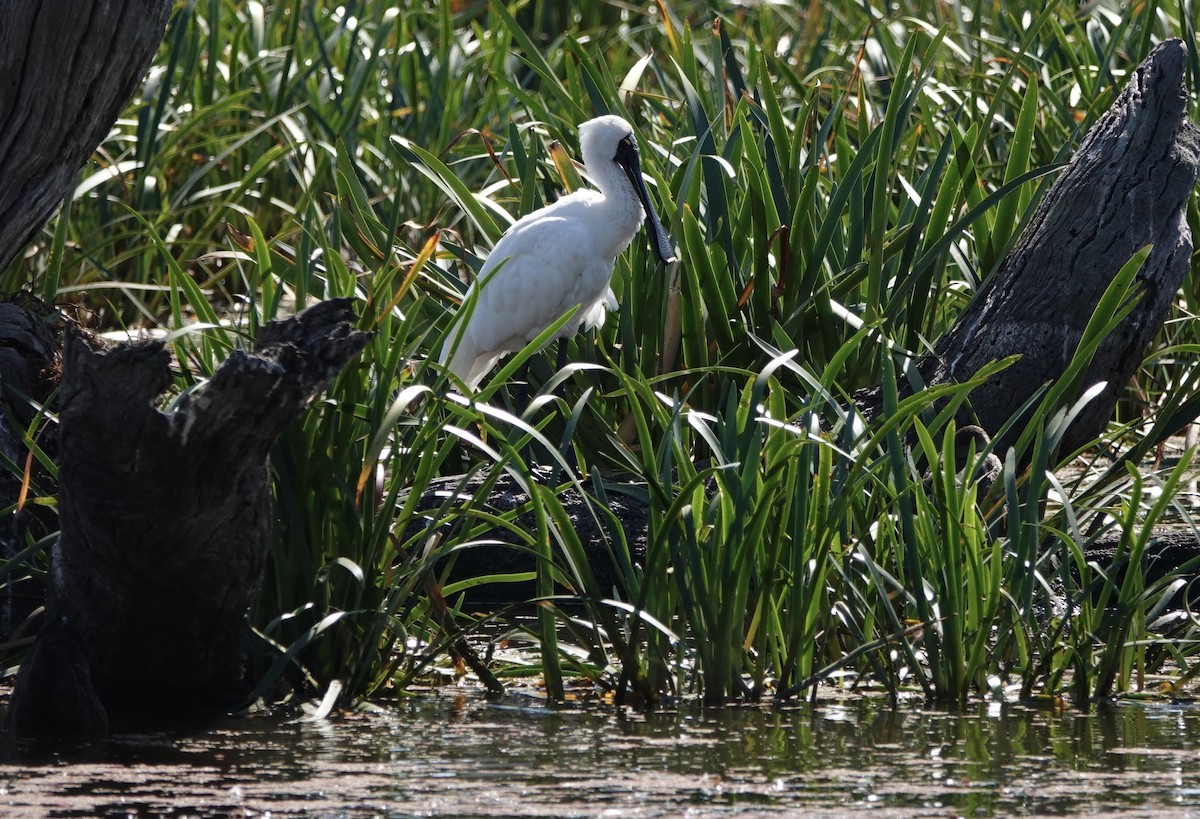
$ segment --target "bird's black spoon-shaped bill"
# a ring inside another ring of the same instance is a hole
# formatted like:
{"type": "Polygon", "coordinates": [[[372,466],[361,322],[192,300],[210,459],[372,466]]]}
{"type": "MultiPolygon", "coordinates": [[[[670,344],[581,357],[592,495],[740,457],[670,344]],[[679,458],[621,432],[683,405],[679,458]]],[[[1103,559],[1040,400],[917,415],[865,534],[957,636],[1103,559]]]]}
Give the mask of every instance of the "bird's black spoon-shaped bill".
{"type": "Polygon", "coordinates": [[[629,178],[645,212],[645,224],[653,251],[661,262],[666,263],[674,261],[676,257],[670,241],[656,213],[643,180],[637,147],[631,136],[620,140],[614,159],[621,167],[629,178]]]}

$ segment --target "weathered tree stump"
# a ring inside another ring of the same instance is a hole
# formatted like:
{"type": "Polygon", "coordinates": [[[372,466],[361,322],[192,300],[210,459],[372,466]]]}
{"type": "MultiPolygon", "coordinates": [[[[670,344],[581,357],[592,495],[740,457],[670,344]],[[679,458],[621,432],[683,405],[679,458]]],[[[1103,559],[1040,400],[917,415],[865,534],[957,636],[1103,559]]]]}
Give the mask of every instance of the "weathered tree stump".
{"type": "Polygon", "coordinates": [[[206,383],[179,398],[171,409],[159,410],[154,404],[170,381],[170,357],[162,342],[143,342],[107,346],[77,330],[68,333],[60,401],[60,537],[52,552],[52,578],[47,608],[53,638],[68,654],[51,651],[39,641],[22,666],[10,707],[10,724],[27,732],[61,725],[57,712],[68,707],[87,716],[97,708],[57,703],[28,683],[67,668],[81,680],[79,650],[102,710],[187,710],[229,707],[245,695],[244,666],[249,632],[246,614],[259,587],[267,552],[271,510],[268,452],[277,436],[366,344],[369,335],[352,329],[350,302],[344,299],[318,304],[295,317],[263,326],[252,353],[234,351],[206,383]]]}
{"type": "Polygon", "coordinates": [[[147,70],[165,30],[173,0],[55,0],[51,2],[0,0],[0,157],[0,269],[6,268],[25,248],[73,186],[78,173],[100,143],[147,70]]]}
{"type": "MultiPolygon", "coordinates": [[[[1061,443],[1067,453],[1095,438],[1110,420],[1115,404],[1161,326],[1186,275],[1193,245],[1185,214],[1200,170],[1200,132],[1187,116],[1187,48],[1177,39],[1161,43],[1133,72],[1125,89],[1086,135],[1072,159],[1048,191],[1029,224],[982,293],[935,346],[935,355],[920,366],[926,385],[969,379],[985,364],[1018,353],[1022,358],[971,393],[971,408],[980,425],[994,435],[1036,390],[1063,374],[1100,299],[1120,268],[1143,246],[1154,246],[1140,273],[1143,295],[1132,311],[1097,350],[1083,380],[1083,389],[1104,380],[1107,385],[1077,418],[1061,443]]],[[[1021,432],[1019,423],[996,447],[1002,453],[1021,432]]],[[[877,397],[866,400],[867,407],[878,408],[877,397]]]]}

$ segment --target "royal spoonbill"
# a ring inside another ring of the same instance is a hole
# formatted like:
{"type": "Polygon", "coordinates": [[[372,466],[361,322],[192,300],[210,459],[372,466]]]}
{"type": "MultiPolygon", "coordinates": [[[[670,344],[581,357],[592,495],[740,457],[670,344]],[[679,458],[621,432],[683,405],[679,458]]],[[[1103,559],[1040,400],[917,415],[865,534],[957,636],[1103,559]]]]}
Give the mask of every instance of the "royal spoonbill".
{"type": "Polygon", "coordinates": [[[519,219],[502,236],[485,261],[463,304],[476,299],[466,327],[453,327],[439,358],[472,390],[503,356],[518,351],[574,306],[579,308],[555,336],[559,340],[571,337],[581,328],[600,327],[607,311],[617,306],[610,282],[617,256],[627,247],[643,221],[655,255],[665,263],[676,258],[644,184],[633,128],[622,117],[607,115],[584,122],[579,128],[581,154],[588,174],[599,190],[581,189],[519,219]]]}

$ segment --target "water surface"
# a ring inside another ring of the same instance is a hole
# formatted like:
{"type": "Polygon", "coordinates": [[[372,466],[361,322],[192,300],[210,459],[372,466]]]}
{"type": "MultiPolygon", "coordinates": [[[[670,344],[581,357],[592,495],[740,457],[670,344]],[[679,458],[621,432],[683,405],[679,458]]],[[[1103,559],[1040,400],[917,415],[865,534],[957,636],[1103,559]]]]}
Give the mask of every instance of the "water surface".
{"type": "Polygon", "coordinates": [[[109,740],[54,750],[9,743],[0,757],[0,815],[19,816],[350,816],[674,817],[679,816],[844,816],[865,813],[878,817],[1013,816],[1200,816],[1200,706],[1124,704],[1101,707],[1089,714],[1012,705],[980,705],[962,715],[910,706],[893,709],[871,697],[778,709],[745,708],[648,714],[619,709],[551,711],[521,697],[493,706],[474,694],[425,695],[381,713],[353,714],[307,724],[255,717],[190,731],[117,733],[109,740]]]}

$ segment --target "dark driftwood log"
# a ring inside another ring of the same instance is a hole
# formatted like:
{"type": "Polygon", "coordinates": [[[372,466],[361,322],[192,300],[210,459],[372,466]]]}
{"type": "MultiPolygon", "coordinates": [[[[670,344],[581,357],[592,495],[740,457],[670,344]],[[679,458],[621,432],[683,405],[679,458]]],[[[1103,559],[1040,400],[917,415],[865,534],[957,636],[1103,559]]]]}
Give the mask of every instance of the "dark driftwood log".
{"type": "MultiPolygon", "coordinates": [[[[1177,527],[1158,527],[1148,542],[1142,565],[1144,582],[1149,586],[1159,581],[1183,564],[1200,556],[1200,546],[1191,528],[1177,527]]],[[[1123,582],[1127,560],[1116,561],[1121,535],[1115,534],[1100,539],[1086,551],[1087,558],[1103,567],[1110,567],[1114,582],[1118,587],[1123,582]]],[[[1181,606],[1183,600],[1187,600],[1193,608],[1200,602],[1200,586],[1193,580],[1189,587],[1173,599],[1173,604],[1181,606]]]]}
{"type": "Polygon", "coordinates": [[[163,35],[173,0],[55,0],[51,2],[0,0],[0,149],[0,269],[6,268],[20,253],[75,184],[77,174],[106,134],[144,75],[163,35]]]}
{"type": "Polygon", "coordinates": [[[345,299],[318,304],[296,317],[264,326],[252,353],[234,352],[209,381],[162,412],[153,405],[170,381],[170,355],[159,341],[105,346],[77,331],[68,334],[60,399],[60,536],[52,554],[52,580],[47,609],[51,635],[67,654],[44,650],[41,637],[21,668],[10,707],[10,722],[21,732],[61,726],[56,712],[69,707],[87,716],[96,709],[56,703],[26,681],[53,678],[57,669],[78,669],[80,651],[98,700],[107,710],[186,710],[227,707],[243,698],[248,609],[259,588],[267,549],[271,517],[268,451],[279,433],[365,344],[370,336],[352,329],[350,303],[345,299]]]}
{"type": "MultiPolygon", "coordinates": [[[[985,364],[1018,353],[1022,359],[971,393],[972,408],[980,426],[994,434],[1038,388],[1062,375],[1097,304],[1118,271],[1137,250],[1148,244],[1155,245],[1139,276],[1145,289],[1138,304],[1095,354],[1082,386],[1107,381],[1107,386],[1076,419],[1061,445],[1067,453],[1095,438],[1109,421],[1117,400],[1164,322],[1168,309],[1188,271],[1193,242],[1186,221],[1186,205],[1193,194],[1200,165],[1200,133],[1187,117],[1186,48],[1180,39],[1161,43],[1139,66],[1118,98],[1086,135],[1072,159],[1053,184],[1028,225],[983,292],[935,347],[935,356],[920,367],[927,385],[968,379],[985,364]]],[[[1019,427],[996,447],[1001,454],[1020,432],[1019,427]]]]}
{"type": "MultiPolygon", "coordinates": [[[[524,541],[507,528],[498,527],[482,538],[490,542],[455,552],[447,561],[454,561],[450,581],[494,574],[533,572],[536,562],[528,550],[520,547],[524,541]]],[[[619,533],[612,531],[610,521],[605,516],[594,516],[578,490],[570,487],[557,495],[567,512],[572,527],[589,554],[589,563],[598,585],[605,592],[620,585],[617,569],[604,546],[605,539],[615,541],[619,533]]],[[[645,553],[649,515],[646,503],[610,488],[606,493],[608,505],[628,539],[629,550],[636,563],[645,553]]],[[[478,473],[467,477],[453,476],[435,479],[419,501],[419,510],[435,510],[450,496],[456,506],[476,503],[475,496],[486,476],[478,473]]],[[[468,604],[484,607],[526,601],[536,596],[535,582],[473,585],[466,593],[468,604]]],[[[473,507],[478,511],[501,516],[528,503],[529,496],[509,473],[503,472],[490,491],[485,508],[473,507]]],[[[532,513],[525,513],[513,521],[519,530],[533,531],[537,526],[532,513]]],[[[405,537],[410,537],[428,524],[427,518],[419,515],[409,522],[405,537]]],[[[533,479],[543,482],[553,481],[554,469],[534,468],[533,479]]],[[[443,528],[430,533],[453,539],[454,530],[443,528]]],[[[592,493],[591,481],[583,481],[584,492],[592,493]]],[[[470,525],[477,522],[468,516],[460,519],[470,525]]]]}

